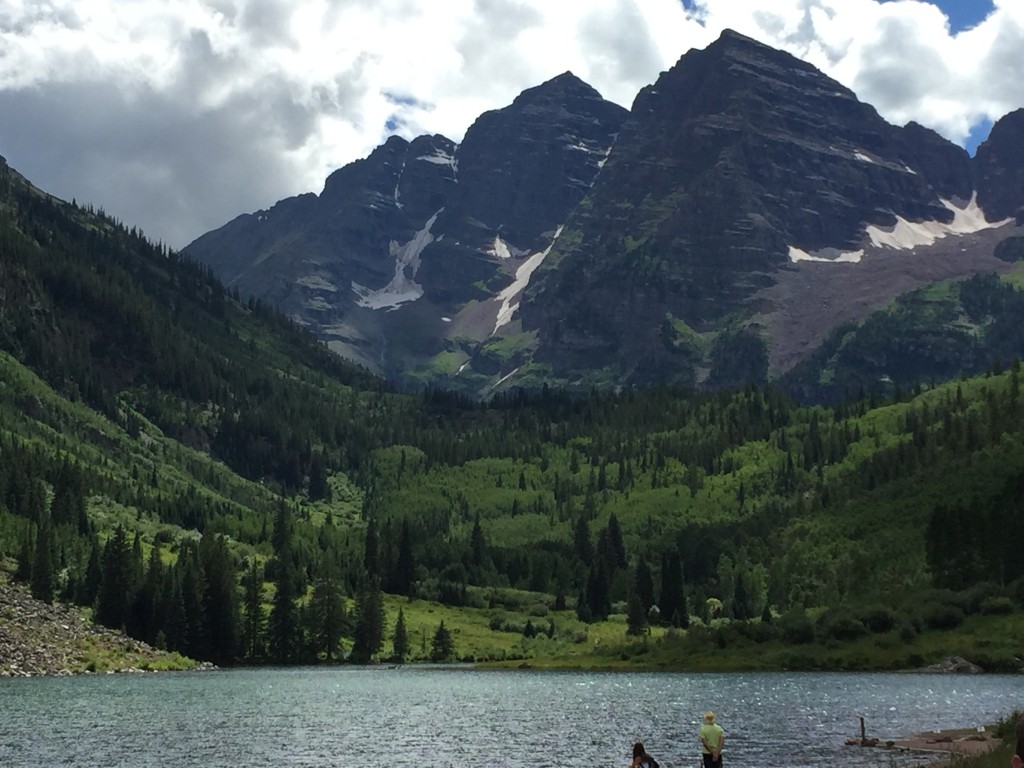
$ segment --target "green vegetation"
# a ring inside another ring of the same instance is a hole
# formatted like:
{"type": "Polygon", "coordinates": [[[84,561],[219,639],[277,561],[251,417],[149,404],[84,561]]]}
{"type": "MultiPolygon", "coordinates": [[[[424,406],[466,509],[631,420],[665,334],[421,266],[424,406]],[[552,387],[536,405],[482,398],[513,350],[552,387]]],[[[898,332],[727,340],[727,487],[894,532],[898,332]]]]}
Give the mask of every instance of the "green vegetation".
{"type": "Polygon", "coordinates": [[[784,376],[779,386],[804,401],[831,402],[876,394],[881,397],[901,399],[901,393],[923,384],[934,385],[968,373],[980,374],[995,366],[997,370],[1019,356],[1024,348],[1024,330],[1019,321],[1024,308],[1024,294],[1019,266],[1002,278],[994,274],[977,275],[961,282],[933,284],[902,296],[887,309],[872,314],[860,324],[846,324],[833,330],[820,348],[784,376]]]}
{"type": "MultiPolygon", "coordinates": [[[[0,178],[0,511],[0,552],[41,600],[62,599],[93,608],[97,619],[156,645],[221,664],[405,660],[704,669],[910,668],[960,654],[990,669],[1016,669],[1024,620],[1024,422],[1018,361],[982,376],[867,392],[831,408],[800,406],[770,386],[752,385],[710,393],[658,388],[570,394],[539,386],[536,393],[508,392],[482,403],[437,390],[404,395],[337,358],[272,310],[229,294],[205,271],[98,214],[45,197],[6,168],[0,178]]],[[[709,347],[714,381],[764,369],[763,343],[740,329],[709,347]]],[[[1006,284],[978,278],[955,291],[976,321],[994,301],[1015,308],[1020,295],[1006,284]]],[[[527,335],[492,342],[502,361],[520,351],[527,335]]],[[[940,307],[952,288],[921,293],[920,303],[940,307]]],[[[1022,347],[1008,335],[1006,352],[1022,347]]]]}

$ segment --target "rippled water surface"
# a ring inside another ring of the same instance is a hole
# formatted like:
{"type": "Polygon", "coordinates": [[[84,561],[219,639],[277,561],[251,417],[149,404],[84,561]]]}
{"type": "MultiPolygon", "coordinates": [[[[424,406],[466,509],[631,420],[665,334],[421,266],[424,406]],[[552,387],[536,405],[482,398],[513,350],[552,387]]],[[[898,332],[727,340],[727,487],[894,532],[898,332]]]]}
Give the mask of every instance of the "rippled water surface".
{"type": "Polygon", "coordinates": [[[698,765],[697,727],[703,710],[716,709],[727,734],[727,766],[907,766],[924,758],[844,745],[846,739],[859,734],[859,715],[866,719],[868,736],[895,737],[933,729],[972,726],[995,721],[1023,704],[1021,677],[819,673],[709,674],[488,671],[405,667],[400,669],[273,669],[65,678],[0,679],[0,767],[74,766],[378,766],[626,766],[631,743],[639,737],[666,768],[698,765]]]}

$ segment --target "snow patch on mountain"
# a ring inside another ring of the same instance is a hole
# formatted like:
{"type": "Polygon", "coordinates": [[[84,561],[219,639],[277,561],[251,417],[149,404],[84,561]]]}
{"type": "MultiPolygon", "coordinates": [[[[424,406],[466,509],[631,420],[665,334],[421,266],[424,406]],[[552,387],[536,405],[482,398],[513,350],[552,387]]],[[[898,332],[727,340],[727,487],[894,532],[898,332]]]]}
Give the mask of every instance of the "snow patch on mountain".
{"type": "Polygon", "coordinates": [[[429,155],[422,155],[416,158],[416,160],[428,162],[440,165],[446,165],[450,167],[455,171],[457,170],[457,160],[455,156],[446,152],[440,148],[435,148],[434,153],[429,155]]]}
{"type": "Polygon", "coordinates": [[[306,288],[319,291],[334,292],[338,290],[336,285],[320,274],[313,273],[311,274],[302,276],[296,279],[296,284],[306,288]]]}
{"type": "MultiPolygon", "coordinates": [[[[900,250],[910,250],[919,246],[928,246],[945,237],[972,234],[983,230],[999,228],[1013,222],[1012,217],[996,222],[988,222],[973,193],[970,201],[962,207],[949,200],[940,199],[941,204],[954,214],[951,222],[930,221],[912,222],[898,216],[895,226],[884,228],[870,224],[865,230],[865,234],[873,247],[900,250]]],[[[789,246],[788,255],[791,262],[809,261],[835,263],[859,263],[863,258],[864,250],[845,251],[829,248],[811,253],[794,246],[789,246]]]]}
{"type": "Polygon", "coordinates": [[[525,249],[519,249],[506,243],[499,235],[496,235],[492,246],[486,253],[501,259],[505,259],[520,258],[527,255],[529,251],[525,249]]]}
{"type": "Polygon", "coordinates": [[[377,290],[373,290],[352,281],[352,289],[359,297],[357,304],[366,308],[393,310],[406,303],[419,299],[423,294],[423,288],[414,281],[422,251],[435,240],[430,231],[442,209],[433,214],[423,227],[404,245],[392,240],[389,247],[390,255],[395,258],[395,267],[394,276],[387,286],[377,290]]]}
{"type": "Polygon", "coordinates": [[[393,195],[394,199],[394,203],[397,208],[401,210],[404,206],[400,201],[400,186],[406,163],[403,159],[402,165],[395,183],[394,191],[393,195]]]}
{"type": "Polygon", "coordinates": [[[500,292],[496,297],[501,303],[492,335],[498,331],[502,326],[511,322],[513,315],[520,305],[518,299],[527,286],[532,275],[548,255],[561,233],[563,227],[559,225],[550,244],[545,249],[530,256],[517,269],[515,278],[512,283],[500,292]]]}
{"type": "Polygon", "coordinates": [[[864,253],[863,249],[855,251],[842,252],[835,249],[825,249],[814,254],[808,252],[793,246],[789,246],[789,258],[791,262],[809,261],[814,262],[841,263],[860,263],[864,253]]]}
{"type": "Polygon", "coordinates": [[[977,193],[975,192],[966,206],[960,207],[948,200],[940,199],[941,204],[954,214],[952,222],[911,222],[897,215],[897,223],[892,228],[886,229],[871,225],[867,227],[866,233],[873,245],[877,247],[885,247],[900,250],[906,250],[923,245],[932,245],[936,240],[952,235],[970,234],[987,229],[997,228],[1012,222],[1009,218],[999,222],[988,222],[982,210],[977,203],[977,193]]]}

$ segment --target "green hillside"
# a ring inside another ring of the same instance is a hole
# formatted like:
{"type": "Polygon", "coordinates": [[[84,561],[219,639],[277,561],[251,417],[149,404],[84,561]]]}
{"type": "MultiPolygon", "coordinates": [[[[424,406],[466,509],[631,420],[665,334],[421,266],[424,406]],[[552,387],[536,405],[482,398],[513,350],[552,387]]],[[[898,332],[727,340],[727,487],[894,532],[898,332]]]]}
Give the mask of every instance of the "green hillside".
{"type": "Polygon", "coordinates": [[[919,384],[936,384],[964,374],[978,374],[1019,357],[1024,346],[1024,328],[1019,321],[1024,314],[1024,261],[1023,237],[1011,237],[1001,243],[995,253],[1005,260],[1016,263],[1015,269],[1001,277],[995,274],[978,275],[963,281],[934,284],[901,296],[888,308],[873,313],[862,322],[846,324],[833,330],[818,349],[782,377],[779,385],[802,401],[832,402],[874,391],[888,397],[919,384]]]}
{"type": "Polygon", "coordinates": [[[1024,416],[1019,400],[1020,363],[979,378],[927,382],[829,407],[801,407],[771,388],[699,393],[662,389],[570,395],[545,389],[534,395],[504,394],[484,404],[439,391],[404,394],[335,357],[293,323],[257,303],[242,303],[198,267],[96,211],[52,199],[5,166],[0,175],[0,560],[42,600],[63,599],[92,608],[95,619],[161,647],[222,664],[382,658],[690,667],[918,666],[964,650],[991,669],[1018,668],[1024,603],[1024,416]]]}

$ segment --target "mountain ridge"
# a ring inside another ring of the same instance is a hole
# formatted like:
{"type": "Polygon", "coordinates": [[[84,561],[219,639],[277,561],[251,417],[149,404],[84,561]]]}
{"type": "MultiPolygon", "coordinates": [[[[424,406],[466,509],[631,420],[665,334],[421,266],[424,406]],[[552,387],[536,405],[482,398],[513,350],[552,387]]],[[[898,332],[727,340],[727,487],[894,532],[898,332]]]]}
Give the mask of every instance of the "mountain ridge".
{"type": "Polygon", "coordinates": [[[440,385],[478,394],[509,386],[612,386],[663,383],[711,387],[775,377],[808,355],[830,317],[817,313],[803,330],[782,318],[794,303],[814,301],[814,278],[792,279],[791,272],[809,271],[806,262],[864,262],[857,277],[859,301],[849,301],[838,322],[862,319],[894,298],[889,284],[914,289],[924,281],[964,277],[997,266],[992,241],[1011,235],[1018,224],[1000,229],[997,238],[973,235],[1019,214],[1024,192],[1012,137],[1024,134],[1024,121],[1008,115],[975,157],[914,122],[898,128],[807,62],[729,30],[705,49],[688,51],[653,84],[640,90],[627,114],[569,72],[523,92],[507,107],[481,114],[458,146],[442,137],[390,138],[367,158],[332,173],[316,203],[322,213],[302,218],[315,202],[296,197],[282,209],[273,239],[254,242],[255,221],[242,218],[198,239],[184,252],[211,265],[228,283],[273,304],[324,339],[332,349],[406,385],[440,385]],[[956,237],[973,257],[944,256],[934,270],[886,262],[887,280],[866,273],[898,251],[924,262],[941,237],[956,237]],[[434,158],[422,179],[406,180],[410,159],[434,158]],[[422,140],[425,154],[404,151],[422,140]],[[233,263],[246,264],[243,280],[233,263]]]}

